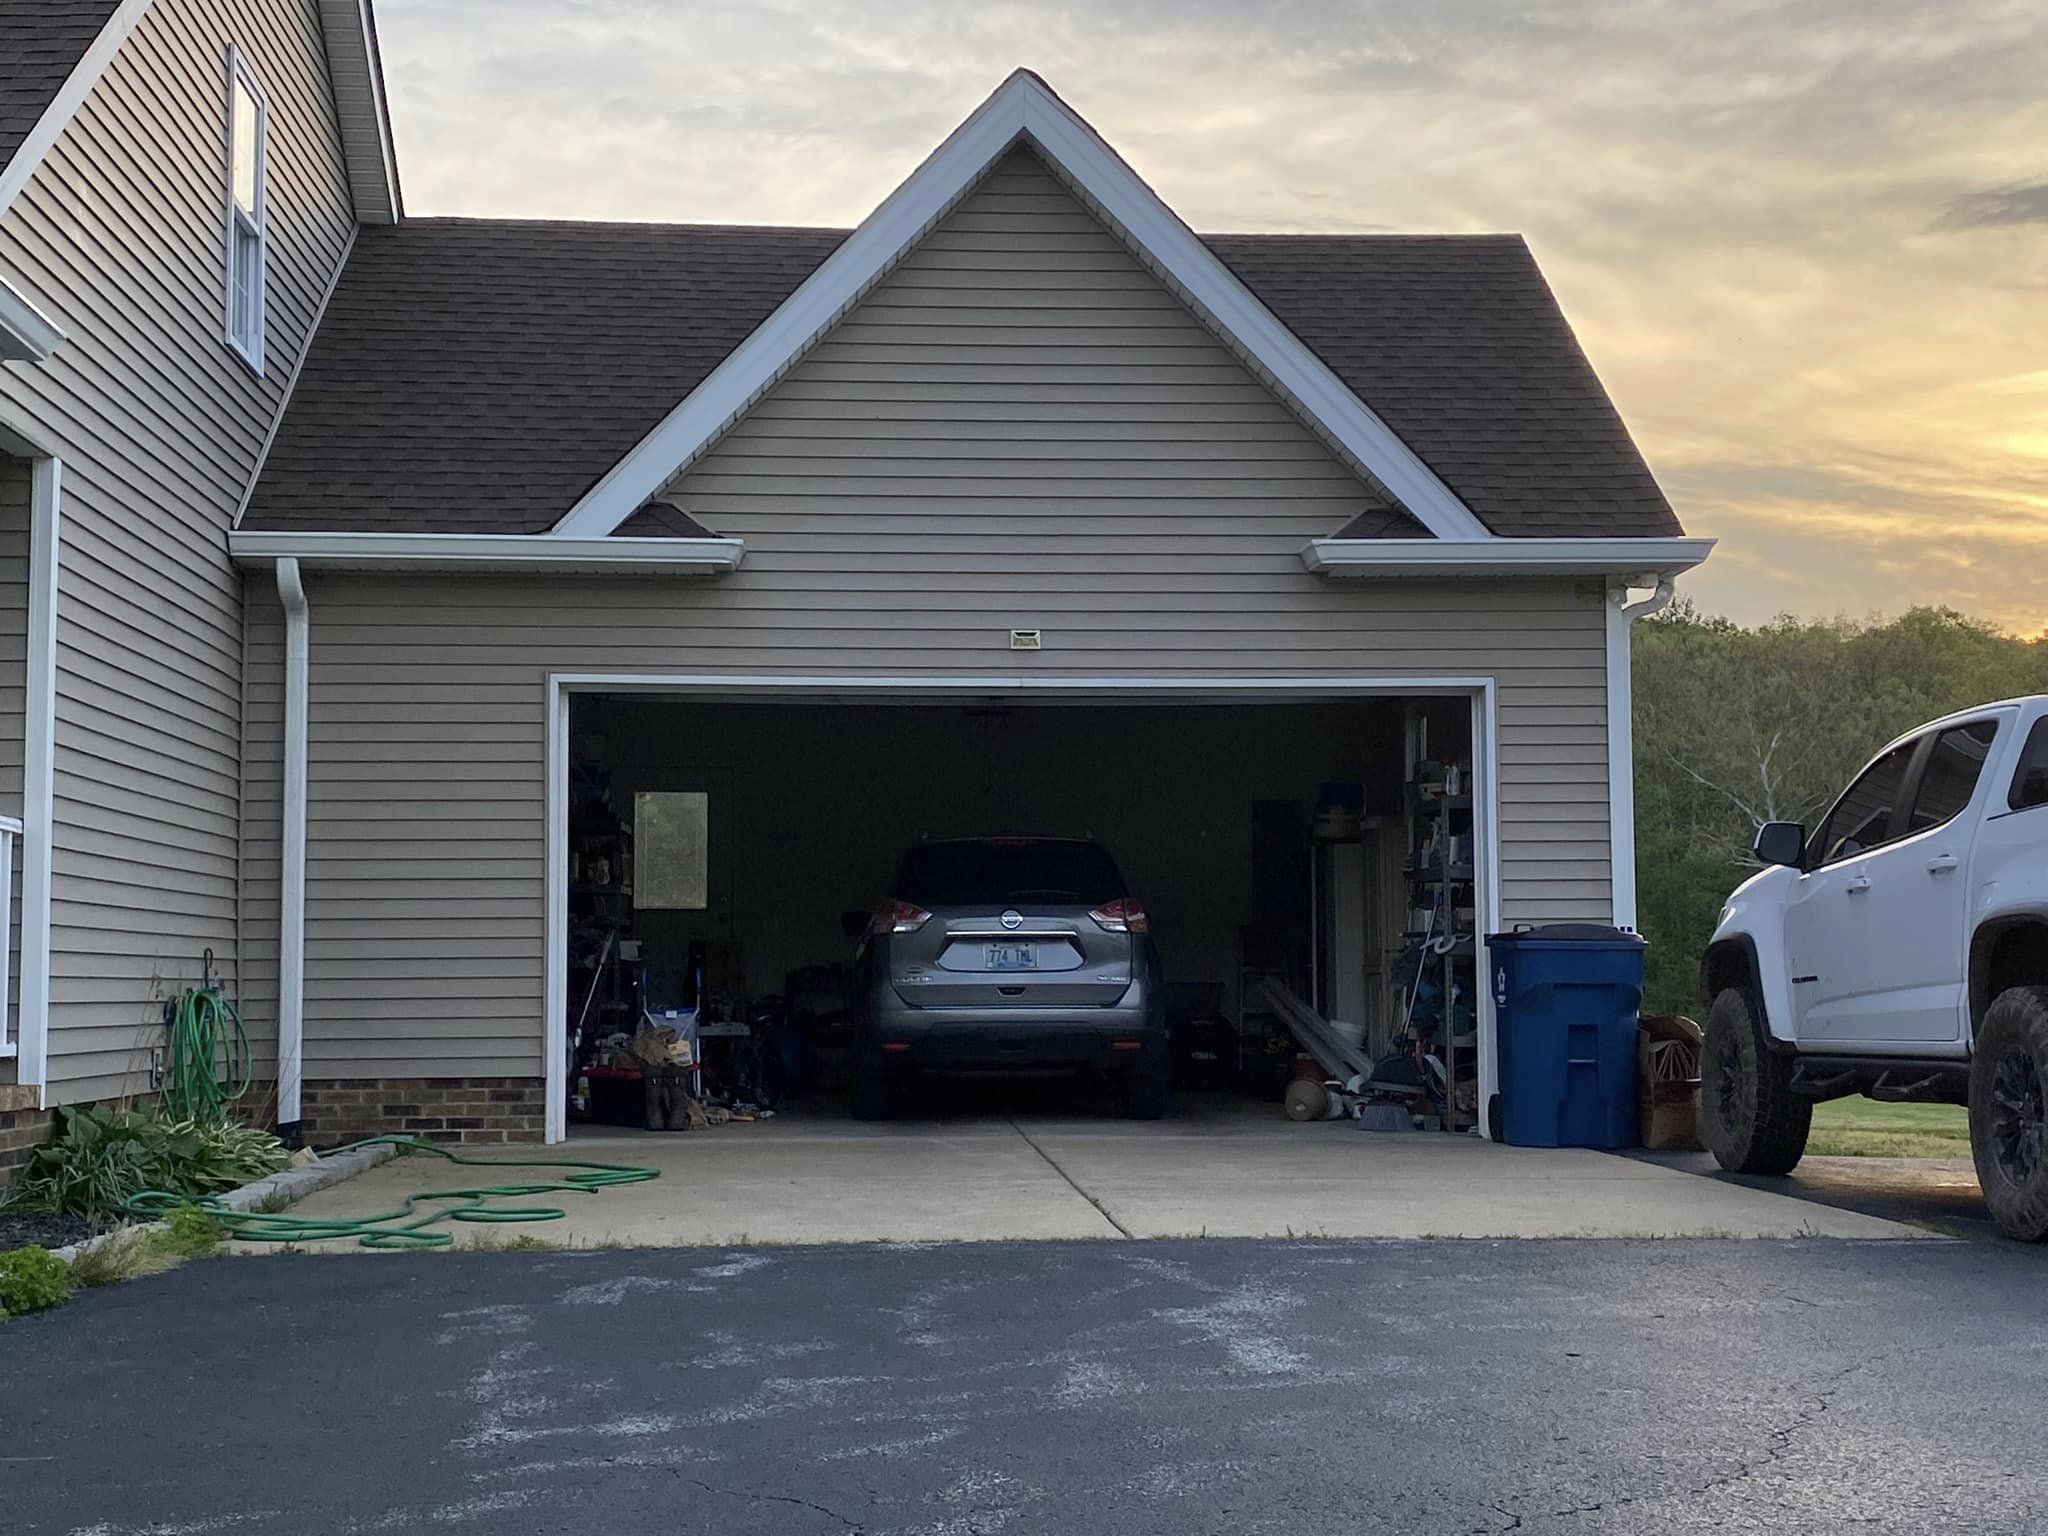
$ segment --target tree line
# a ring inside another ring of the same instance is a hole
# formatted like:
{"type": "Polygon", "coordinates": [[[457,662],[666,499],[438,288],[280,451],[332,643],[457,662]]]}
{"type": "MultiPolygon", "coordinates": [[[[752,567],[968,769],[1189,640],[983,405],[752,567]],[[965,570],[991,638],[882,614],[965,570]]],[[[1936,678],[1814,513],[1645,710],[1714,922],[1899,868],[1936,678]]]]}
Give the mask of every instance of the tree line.
{"type": "Polygon", "coordinates": [[[1650,942],[1645,1011],[1700,1014],[1698,964],[1727,894],[1757,868],[1750,849],[1756,828],[1769,819],[1815,823],[1858,770],[1890,739],[1931,718],[2000,698],[2048,692],[2048,637],[2019,639],[1951,610],[1920,608],[1889,620],[1803,620],[1787,617],[1751,629],[1708,615],[1682,599],[1664,613],[1638,624],[1634,638],[1635,753],[1639,926],[1650,942]]]}

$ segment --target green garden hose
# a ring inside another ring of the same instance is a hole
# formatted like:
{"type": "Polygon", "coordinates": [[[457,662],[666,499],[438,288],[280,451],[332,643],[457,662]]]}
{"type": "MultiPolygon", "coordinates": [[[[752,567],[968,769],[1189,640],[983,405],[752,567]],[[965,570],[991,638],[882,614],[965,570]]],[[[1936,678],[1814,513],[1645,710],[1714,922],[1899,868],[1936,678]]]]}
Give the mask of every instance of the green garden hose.
{"type": "Polygon", "coordinates": [[[208,984],[186,990],[168,1007],[169,1046],[161,1094],[164,1110],[170,1118],[217,1124],[225,1120],[228,1106],[246,1094],[252,1080],[250,1041],[239,1013],[217,985],[208,984]]]}
{"type": "Polygon", "coordinates": [[[458,1164],[485,1167],[577,1168],[563,1178],[425,1192],[408,1197],[400,1208],[365,1217],[321,1218],[282,1212],[241,1211],[224,1208],[217,1197],[194,1198],[161,1191],[144,1191],[125,1202],[130,1214],[153,1220],[180,1206],[197,1205],[230,1237],[257,1242],[298,1243],[353,1237],[366,1249],[438,1249],[454,1243],[452,1233],[424,1230],[444,1221],[496,1224],[541,1222],[565,1218],[567,1210],[553,1206],[494,1207],[491,1200],[564,1192],[594,1194],[606,1188],[657,1179],[658,1169],[563,1159],[498,1160],[464,1157],[438,1144],[413,1137],[384,1135],[352,1143],[335,1151],[385,1144],[412,1152],[430,1153],[458,1164]],[[427,1202],[458,1202],[439,1208],[428,1208],[427,1202]]]}

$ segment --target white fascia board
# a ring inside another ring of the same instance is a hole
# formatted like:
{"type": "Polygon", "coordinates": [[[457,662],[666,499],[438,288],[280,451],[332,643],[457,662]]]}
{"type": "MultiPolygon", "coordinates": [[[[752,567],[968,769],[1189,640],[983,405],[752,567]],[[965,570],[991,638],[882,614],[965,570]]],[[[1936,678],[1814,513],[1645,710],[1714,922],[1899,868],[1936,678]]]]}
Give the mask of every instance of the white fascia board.
{"type": "Polygon", "coordinates": [[[1036,77],[1019,70],[974,111],[795,292],[587,493],[555,527],[557,536],[596,537],[613,532],[711,443],[972,189],[989,167],[1021,140],[1029,140],[1231,342],[1270,375],[1324,433],[1351,455],[1440,540],[1485,541],[1494,537],[1446,485],[1236,277],[1099,136],[1036,77]]]}
{"type": "Polygon", "coordinates": [[[296,559],[303,568],[423,570],[479,569],[711,575],[729,572],[741,564],[745,546],[742,540],[723,538],[570,538],[551,535],[512,535],[270,531],[238,529],[228,534],[230,554],[240,564],[259,565],[282,559],[296,559]]]}
{"type": "Polygon", "coordinates": [[[77,63],[57,93],[4,166],[0,166],[0,213],[6,212],[91,91],[117,52],[150,7],[152,0],[123,0],[77,63]]]}
{"type": "Polygon", "coordinates": [[[369,183],[381,187],[381,197],[375,206],[358,206],[356,213],[359,224],[392,224],[402,221],[402,202],[385,85],[371,0],[320,0],[319,8],[330,71],[361,89],[369,105],[373,135],[351,131],[343,124],[342,149],[354,185],[369,183]]]}
{"type": "Polygon", "coordinates": [[[1485,541],[1495,537],[1413,450],[1268,309],[1077,113],[1037,82],[1025,77],[1033,88],[1024,95],[1026,132],[1051,161],[1174,282],[1209,322],[1272,375],[1308,416],[1440,540],[1485,541]]]}
{"type": "Polygon", "coordinates": [[[1333,577],[1380,578],[1455,576],[1646,576],[1651,585],[1657,576],[1676,574],[1701,564],[1715,547],[1712,538],[1501,538],[1472,543],[1419,539],[1323,539],[1310,542],[1300,554],[1308,570],[1333,577]]]}
{"type": "Polygon", "coordinates": [[[553,529],[558,537],[601,537],[613,532],[659,491],[761,393],[968,191],[1024,130],[1019,74],[988,98],[763,322],[662,421],[592,487],[553,529]]]}
{"type": "Polygon", "coordinates": [[[65,333],[4,278],[0,276],[0,361],[41,363],[65,340],[65,333]]]}

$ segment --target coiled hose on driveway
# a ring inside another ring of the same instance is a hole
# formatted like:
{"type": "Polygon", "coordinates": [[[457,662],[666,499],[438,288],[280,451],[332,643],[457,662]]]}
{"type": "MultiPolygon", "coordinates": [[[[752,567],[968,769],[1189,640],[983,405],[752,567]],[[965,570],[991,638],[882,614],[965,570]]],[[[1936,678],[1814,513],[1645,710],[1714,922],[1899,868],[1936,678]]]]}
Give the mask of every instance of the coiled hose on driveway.
{"type": "Polygon", "coordinates": [[[442,1222],[455,1221],[483,1224],[522,1224],[564,1219],[568,1212],[560,1206],[498,1206],[493,1201],[559,1193],[596,1194],[608,1188],[656,1179],[660,1172],[648,1167],[551,1158],[504,1160],[467,1157],[415,1136],[383,1135],[348,1144],[335,1152],[382,1144],[436,1156],[457,1164],[489,1168],[540,1168],[580,1170],[560,1177],[417,1193],[393,1210],[363,1217],[323,1218],[284,1212],[243,1211],[225,1208],[217,1197],[191,1197],[157,1190],[138,1193],[125,1203],[131,1215],[154,1220],[181,1206],[198,1206],[231,1238],[254,1242],[299,1243],[355,1238],[364,1249],[442,1249],[454,1243],[452,1232],[430,1230],[442,1222]]]}

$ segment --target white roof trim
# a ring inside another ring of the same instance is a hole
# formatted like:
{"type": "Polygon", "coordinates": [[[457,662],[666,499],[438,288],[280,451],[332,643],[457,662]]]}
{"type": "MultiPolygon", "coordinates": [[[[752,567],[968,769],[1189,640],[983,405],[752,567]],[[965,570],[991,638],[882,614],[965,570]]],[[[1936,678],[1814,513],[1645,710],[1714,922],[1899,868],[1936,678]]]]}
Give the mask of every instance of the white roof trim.
{"type": "Polygon", "coordinates": [[[1382,484],[1439,539],[1478,542],[1495,537],[1422,460],[1257,299],[1101,138],[1037,77],[1019,70],[974,111],[801,286],[573,507],[553,530],[557,536],[590,538],[612,533],[709,445],[975,185],[984,172],[1020,140],[1027,140],[1098,207],[1224,336],[1264,369],[1314,423],[1382,484]]]}
{"type": "Polygon", "coordinates": [[[258,565],[291,558],[307,569],[398,570],[480,570],[715,575],[736,570],[745,553],[742,540],[725,538],[576,538],[553,535],[454,534],[274,531],[241,529],[228,533],[230,555],[241,565],[258,565]]]}
{"type": "Polygon", "coordinates": [[[337,100],[343,152],[360,224],[393,224],[403,219],[402,198],[371,0],[319,0],[319,9],[330,72],[334,78],[338,98],[358,89],[366,102],[372,132],[355,126],[355,117],[337,100]],[[375,188],[375,202],[366,202],[363,193],[375,188]]]}
{"type": "Polygon", "coordinates": [[[65,333],[4,278],[0,276],[0,361],[41,363],[65,340],[65,333]]]}
{"type": "Polygon", "coordinates": [[[1702,538],[1516,538],[1452,546],[1443,541],[1419,539],[1319,539],[1305,546],[1300,557],[1309,571],[1334,577],[1375,578],[1506,575],[1609,576],[1646,576],[1651,586],[1657,576],[1677,574],[1703,563],[1716,541],[1702,538]]]}
{"type": "Polygon", "coordinates": [[[149,8],[152,0],[122,0],[6,165],[0,167],[0,214],[8,209],[85,100],[125,40],[149,8]]]}

